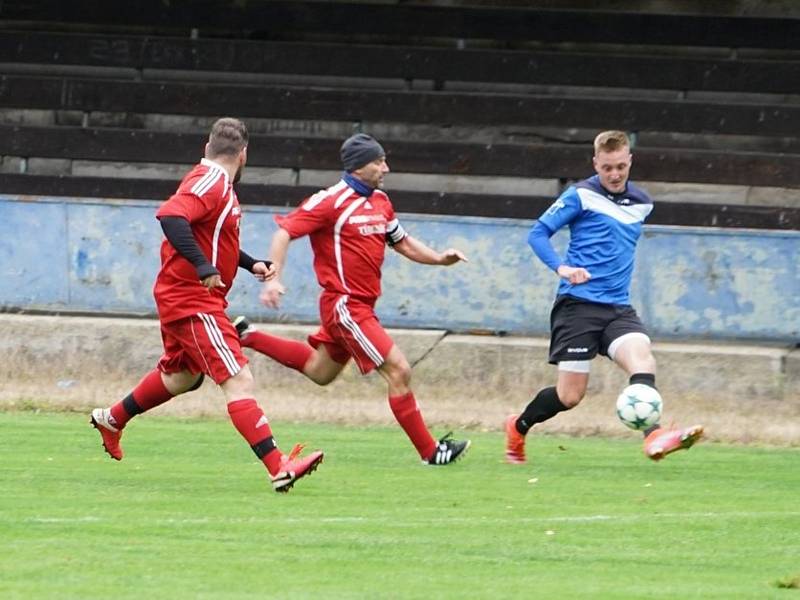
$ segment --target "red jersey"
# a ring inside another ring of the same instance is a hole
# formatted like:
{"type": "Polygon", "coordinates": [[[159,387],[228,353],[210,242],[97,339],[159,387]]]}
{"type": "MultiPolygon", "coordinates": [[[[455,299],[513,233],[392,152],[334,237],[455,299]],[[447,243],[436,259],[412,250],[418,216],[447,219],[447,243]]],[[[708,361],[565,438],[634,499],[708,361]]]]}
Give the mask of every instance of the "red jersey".
{"type": "Polygon", "coordinates": [[[377,299],[381,292],[381,269],[384,259],[387,240],[393,243],[399,242],[405,235],[395,215],[393,207],[387,195],[381,190],[374,190],[369,197],[362,196],[342,180],[334,186],[314,194],[288,215],[274,218],[278,225],[289,233],[291,240],[308,234],[314,255],[314,269],[320,286],[327,292],[349,295],[368,302],[377,299]]]}
{"type": "Polygon", "coordinates": [[[220,273],[224,288],[207,289],[201,284],[194,266],[176,250],[168,240],[163,240],[161,248],[161,267],[154,286],[154,294],[160,320],[165,323],[184,318],[197,313],[224,310],[227,306],[226,296],[231,287],[238,268],[239,258],[239,226],[241,211],[235,191],[225,169],[215,162],[204,158],[184,178],[175,194],[162,204],[156,213],[156,217],[173,216],[183,217],[190,223],[193,235],[201,250],[209,261],[220,273]]]}

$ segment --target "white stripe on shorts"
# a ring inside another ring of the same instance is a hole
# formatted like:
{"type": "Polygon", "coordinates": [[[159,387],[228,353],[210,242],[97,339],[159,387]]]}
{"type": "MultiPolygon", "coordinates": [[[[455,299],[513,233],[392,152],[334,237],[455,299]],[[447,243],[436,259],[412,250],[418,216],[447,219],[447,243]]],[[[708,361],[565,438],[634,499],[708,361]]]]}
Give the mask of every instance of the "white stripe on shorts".
{"type": "Polygon", "coordinates": [[[225,341],[222,333],[214,317],[205,313],[197,313],[198,317],[202,320],[209,339],[231,375],[234,376],[241,371],[241,367],[236,360],[232,351],[225,341]]]}
{"type": "Polygon", "coordinates": [[[641,332],[631,332],[622,335],[613,340],[609,345],[607,352],[608,357],[613,360],[617,351],[623,343],[632,338],[642,338],[649,344],[651,339],[645,334],[641,332]]]}
{"type": "Polygon", "coordinates": [[[376,366],[380,366],[384,363],[384,359],[371,342],[352,318],[346,305],[348,296],[342,296],[337,302],[335,308],[341,324],[352,334],[355,340],[376,366]]]}
{"type": "Polygon", "coordinates": [[[584,360],[582,361],[558,361],[558,370],[563,371],[581,373],[590,373],[591,360],[584,360]]]}

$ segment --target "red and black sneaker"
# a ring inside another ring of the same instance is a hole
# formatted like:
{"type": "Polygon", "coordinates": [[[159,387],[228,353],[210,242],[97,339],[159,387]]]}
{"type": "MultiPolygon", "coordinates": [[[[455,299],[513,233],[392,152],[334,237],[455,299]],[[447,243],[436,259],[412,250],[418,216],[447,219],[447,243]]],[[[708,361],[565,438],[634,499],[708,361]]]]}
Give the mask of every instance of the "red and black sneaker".
{"type": "Polygon", "coordinates": [[[123,451],[120,445],[120,439],[123,431],[111,424],[111,416],[110,409],[96,408],[91,413],[91,423],[100,433],[105,451],[114,459],[118,461],[123,459],[123,451]]]}
{"type": "Polygon", "coordinates": [[[304,457],[300,458],[298,456],[304,447],[302,444],[297,444],[289,454],[281,457],[280,470],[274,476],[270,476],[274,490],[280,493],[286,493],[291,489],[296,481],[316,470],[319,465],[323,460],[324,455],[322,451],[315,451],[304,457]]]}

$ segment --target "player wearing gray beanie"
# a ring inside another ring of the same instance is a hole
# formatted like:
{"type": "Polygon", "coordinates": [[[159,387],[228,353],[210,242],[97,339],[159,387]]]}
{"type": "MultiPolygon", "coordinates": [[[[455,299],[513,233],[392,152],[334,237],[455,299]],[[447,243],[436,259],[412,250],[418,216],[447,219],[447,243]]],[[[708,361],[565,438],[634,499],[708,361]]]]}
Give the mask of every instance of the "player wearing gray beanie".
{"type": "Polygon", "coordinates": [[[340,155],[344,170],[350,173],[371,162],[386,155],[382,146],[372,137],[363,133],[358,133],[346,139],[343,143],[340,150],[340,155]]]}
{"type": "MultiPolygon", "coordinates": [[[[282,273],[290,242],[301,237],[309,237],[313,254],[313,269],[323,290],[319,297],[320,330],[305,342],[253,330],[245,317],[237,318],[236,324],[244,345],[298,371],[320,386],[332,383],[352,359],[363,375],[377,369],[386,381],[390,409],[424,464],[431,465],[450,465],[464,455],[470,445],[470,440],[453,440],[448,433],[437,441],[428,429],[410,385],[411,369],[408,361],[381,324],[375,312],[375,305],[381,294],[382,267],[388,246],[411,261],[422,264],[448,266],[468,259],[455,247],[439,252],[408,234],[401,224],[388,195],[382,188],[384,175],[390,172],[383,147],[371,136],[359,132],[341,143],[340,154],[344,172],[337,183],[310,196],[289,214],[274,217],[278,227],[270,244],[270,258],[277,273],[282,273]]],[[[277,276],[266,283],[259,298],[267,306],[277,309],[285,289],[277,276]]]]}

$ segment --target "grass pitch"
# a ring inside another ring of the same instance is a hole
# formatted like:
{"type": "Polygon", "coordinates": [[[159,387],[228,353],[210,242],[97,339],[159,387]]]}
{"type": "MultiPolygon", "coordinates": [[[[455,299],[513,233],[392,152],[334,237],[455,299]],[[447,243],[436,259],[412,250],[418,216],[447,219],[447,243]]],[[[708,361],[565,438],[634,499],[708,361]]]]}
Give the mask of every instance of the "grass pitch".
{"type": "Polygon", "coordinates": [[[272,428],[285,451],[297,440],[326,450],[325,463],[286,496],[273,493],[262,468],[230,424],[224,421],[144,416],[132,421],[123,439],[126,458],[119,464],[106,456],[86,414],[0,413],[0,598],[528,598],[800,598],[795,584],[800,578],[800,451],[702,444],[653,464],[640,453],[640,440],[577,439],[530,434],[528,466],[504,465],[501,434],[469,432],[474,444],[465,460],[449,467],[422,467],[400,428],[355,428],[277,423],[272,428]]]}

